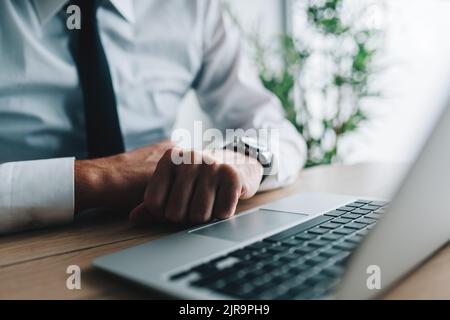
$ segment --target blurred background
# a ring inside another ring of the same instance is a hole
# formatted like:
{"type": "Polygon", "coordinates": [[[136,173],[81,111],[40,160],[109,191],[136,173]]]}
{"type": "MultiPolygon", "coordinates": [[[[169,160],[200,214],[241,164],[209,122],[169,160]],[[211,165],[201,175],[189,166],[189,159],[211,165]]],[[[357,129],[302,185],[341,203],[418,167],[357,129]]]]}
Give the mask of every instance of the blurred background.
{"type": "MultiPolygon", "coordinates": [[[[443,106],[442,102],[450,92],[450,18],[450,1],[444,0],[227,0],[222,2],[228,27],[238,29],[242,36],[243,49],[249,77],[257,75],[264,85],[280,98],[288,118],[308,142],[308,166],[336,163],[352,163],[365,161],[408,162],[413,159],[443,106]]],[[[177,126],[192,129],[195,120],[202,119],[207,127],[208,120],[199,109],[194,94],[190,94],[184,102],[177,126]]]]}

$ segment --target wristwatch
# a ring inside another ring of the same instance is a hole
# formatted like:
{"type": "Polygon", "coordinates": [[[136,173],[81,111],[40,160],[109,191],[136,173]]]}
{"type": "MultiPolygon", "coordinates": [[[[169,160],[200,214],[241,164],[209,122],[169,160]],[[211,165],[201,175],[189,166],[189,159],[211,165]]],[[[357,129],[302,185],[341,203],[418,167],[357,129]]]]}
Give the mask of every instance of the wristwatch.
{"type": "Polygon", "coordinates": [[[271,173],[273,164],[273,154],[268,150],[267,146],[261,143],[255,138],[247,136],[235,136],[233,141],[225,145],[224,149],[232,150],[246,155],[258,160],[263,168],[263,178],[261,182],[271,173]]]}

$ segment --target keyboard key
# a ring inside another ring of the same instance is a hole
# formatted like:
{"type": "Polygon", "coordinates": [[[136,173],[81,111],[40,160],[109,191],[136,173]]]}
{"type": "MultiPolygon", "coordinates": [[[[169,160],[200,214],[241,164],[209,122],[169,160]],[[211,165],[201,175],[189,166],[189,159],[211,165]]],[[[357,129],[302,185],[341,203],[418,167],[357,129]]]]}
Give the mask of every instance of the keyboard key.
{"type": "Polygon", "coordinates": [[[327,216],[338,217],[346,213],[348,211],[342,211],[335,210],[331,211],[325,214],[327,216]]]}
{"type": "MultiPolygon", "coordinates": [[[[321,257],[323,260],[319,262],[320,261],[313,262],[313,260],[310,261],[310,264],[306,264],[306,260],[305,263],[306,267],[307,265],[307,269],[296,277],[299,279],[303,279],[303,281],[310,277],[314,276],[315,275],[320,271],[319,269],[314,267],[314,266],[319,264],[324,261],[328,259],[321,257]]],[[[318,260],[321,258],[317,259],[318,260]]]]}
{"type": "Polygon", "coordinates": [[[228,257],[224,255],[225,256],[221,256],[217,258],[210,260],[209,263],[214,264],[214,265],[228,259],[228,257]]]}
{"type": "MultiPolygon", "coordinates": [[[[290,269],[289,272],[284,273],[274,278],[274,280],[273,280],[275,283],[287,285],[290,287],[290,285],[291,281],[292,283],[293,273],[291,273],[292,269],[290,269]]],[[[302,271],[298,271],[299,274],[302,271]]]]}
{"type": "Polygon", "coordinates": [[[255,270],[246,274],[243,279],[244,280],[246,280],[248,282],[254,282],[252,281],[258,278],[261,277],[265,274],[266,274],[266,271],[262,269],[259,269],[255,270]]]}
{"type": "Polygon", "coordinates": [[[326,259],[325,257],[321,256],[315,256],[311,258],[310,258],[305,261],[305,265],[306,264],[310,266],[314,266],[320,263],[325,261],[326,259]]]}
{"type": "Polygon", "coordinates": [[[223,288],[218,290],[218,291],[226,294],[231,296],[238,297],[244,299],[248,299],[249,294],[256,288],[249,283],[236,283],[234,284],[229,284],[224,287],[223,288]]]}
{"type": "Polygon", "coordinates": [[[294,252],[295,253],[288,253],[279,258],[279,260],[284,262],[288,263],[292,261],[294,261],[300,258],[302,256],[298,253],[294,252]]]}
{"type": "Polygon", "coordinates": [[[343,214],[342,218],[352,219],[353,220],[358,218],[362,216],[359,214],[352,213],[348,213],[344,215],[343,214]]]}
{"type": "Polygon", "coordinates": [[[288,248],[284,248],[287,250],[281,251],[276,253],[274,257],[276,259],[280,259],[285,256],[293,252],[293,250],[297,247],[292,247],[288,248]]]}
{"type": "Polygon", "coordinates": [[[320,226],[318,227],[313,228],[310,230],[308,230],[308,233],[313,234],[317,234],[319,235],[324,234],[328,232],[329,232],[329,230],[325,228],[323,228],[320,226]]]}
{"type": "Polygon", "coordinates": [[[328,258],[329,258],[338,254],[342,251],[338,250],[335,249],[330,248],[326,250],[320,252],[320,255],[325,257],[328,258]]]}
{"type": "Polygon", "coordinates": [[[310,268],[306,265],[302,263],[303,264],[298,264],[298,265],[290,269],[289,272],[292,275],[298,275],[305,271],[309,269],[310,268]]]}
{"type": "Polygon", "coordinates": [[[325,274],[318,274],[309,278],[304,282],[308,285],[309,285],[313,286],[325,280],[329,280],[326,276],[325,274]]]}
{"type": "Polygon", "coordinates": [[[347,245],[352,247],[353,249],[357,246],[358,246],[359,243],[355,242],[356,241],[351,241],[347,238],[340,244],[343,244],[347,246],[347,245]]]}
{"type": "Polygon", "coordinates": [[[349,212],[355,209],[354,207],[345,206],[341,207],[335,210],[341,211],[345,211],[349,212]]]}
{"type": "Polygon", "coordinates": [[[288,291],[286,295],[290,298],[287,299],[302,300],[304,300],[309,299],[310,295],[311,297],[310,286],[306,285],[307,284],[303,284],[298,286],[297,286],[288,291]]]}
{"type": "Polygon", "coordinates": [[[265,249],[271,246],[272,245],[266,242],[260,241],[246,247],[247,248],[253,250],[260,250],[265,249]]]}
{"type": "MultiPolygon", "coordinates": [[[[272,300],[276,299],[280,296],[284,295],[290,288],[287,286],[283,284],[278,284],[278,285],[271,289],[269,289],[269,291],[273,291],[273,293],[272,297],[269,298],[272,300]]],[[[264,294],[263,295],[264,297],[264,294]]]]}
{"type": "Polygon", "coordinates": [[[337,255],[332,258],[334,260],[337,266],[338,265],[344,263],[348,258],[350,255],[350,251],[342,251],[341,253],[337,255]]]}
{"type": "Polygon", "coordinates": [[[335,229],[341,226],[340,224],[331,222],[327,222],[327,223],[321,225],[322,228],[331,229],[335,229]]]}
{"type": "Polygon", "coordinates": [[[305,258],[304,260],[303,256],[302,258],[300,258],[296,260],[289,262],[288,265],[289,268],[294,268],[304,265],[305,258]]]}
{"type": "Polygon", "coordinates": [[[366,229],[364,230],[359,231],[355,234],[361,236],[363,236],[364,237],[368,235],[369,232],[370,231],[366,229]]]}
{"type": "Polygon", "coordinates": [[[211,282],[208,286],[208,287],[216,291],[218,291],[222,289],[226,286],[226,281],[225,281],[222,279],[211,282]]]}
{"type": "Polygon", "coordinates": [[[326,234],[320,237],[320,239],[331,241],[335,241],[341,238],[344,235],[329,233],[331,234],[326,234]]]}
{"type": "Polygon", "coordinates": [[[277,261],[273,261],[266,263],[262,268],[268,272],[272,272],[270,271],[276,270],[284,265],[284,262],[283,262],[279,260],[275,260],[277,261]]]}
{"type": "Polygon", "coordinates": [[[338,250],[343,250],[352,251],[356,246],[356,244],[348,242],[342,242],[332,247],[333,249],[338,250]]]}
{"type": "Polygon", "coordinates": [[[356,222],[352,222],[350,223],[345,225],[344,228],[348,228],[358,230],[365,228],[368,225],[361,223],[356,222]]]}
{"type": "Polygon", "coordinates": [[[193,271],[191,270],[186,270],[173,275],[170,278],[171,281],[175,281],[179,280],[183,278],[185,278],[193,273],[193,271]]]}
{"type": "Polygon", "coordinates": [[[357,203],[368,204],[372,202],[373,201],[367,200],[358,200],[354,202],[357,203]]]}
{"type": "Polygon", "coordinates": [[[257,264],[250,262],[252,264],[243,265],[238,268],[239,270],[239,272],[243,272],[246,276],[249,274],[254,273],[257,271],[263,270],[262,269],[263,265],[256,263],[257,264]]]}
{"type": "Polygon", "coordinates": [[[272,279],[273,281],[273,277],[266,273],[266,274],[261,275],[261,276],[254,279],[251,283],[252,286],[257,287],[261,287],[266,284],[268,284],[272,279]]]}
{"type": "Polygon", "coordinates": [[[322,216],[317,217],[312,219],[293,227],[267,238],[267,240],[272,241],[280,241],[294,236],[304,231],[314,227],[324,222],[328,221],[332,219],[332,217],[322,215],[322,216]]]}
{"type": "Polygon", "coordinates": [[[308,242],[308,246],[317,247],[323,247],[327,245],[328,245],[329,242],[328,241],[320,240],[313,240],[315,241],[308,242]]]}
{"type": "Polygon", "coordinates": [[[362,224],[364,224],[369,225],[375,223],[376,221],[377,220],[373,219],[370,218],[365,217],[357,220],[355,221],[362,224]]]}
{"type": "Polygon", "coordinates": [[[348,238],[346,238],[346,242],[347,241],[353,242],[357,244],[364,239],[363,238],[363,237],[359,235],[354,235],[348,238]]]}
{"type": "Polygon", "coordinates": [[[383,201],[373,201],[372,200],[371,205],[374,205],[382,207],[386,206],[390,203],[389,202],[383,201]]]}
{"type": "Polygon", "coordinates": [[[203,264],[199,266],[192,268],[191,271],[199,273],[202,277],[206,277],[210,275],[218,273],[220,271],[215,266],[208,263],[207,264],[203,264]]]}
{"type": "Polygon", "coordinates": [[[267,260],[272,260],[274,257],[274,255],[270,253],[261,253],[254,255],[249,257],[245,259],[250,260],[257,262],[263,262],[267,260]]]}
{"type": "Polygon", "coordinates": [[[281,246],[273,246],[275,247],[271,247],[266,250],[266,251],[270,253],[277,254],[282,252],[286,252],[289,250],[285,247],[281,246]]]}
{"type": "Polygon", "coordinates": [[[296,248],[294,252],[299,254],[304,255],[310,253],[315,250],[315,248],[306,246],[301,246],[303,247],[296,248]]]}
{"type": "Polygon", "coordinates": [[[345,206],[357,208],[364,206],[362,205],[366,205],[364,204],[355,202],[353,203],[348,204],[345,206]]]}
{"type": "Polygon", "coordinates": [[[343,228],[339,228],[341,229],[337,229],[333,231],[333,233],[338,234],[344,235],[348,235],[353,233],[356,231],[352,229],[343,228]]]}
{"type": "Polygon", "coordinates": [[[240,259],[233,257],[225,257],[222,259],[216,259],[210,262],[209,265],[213,266],[219,270],[221,270],[239,264],[240,267],[243,267],[249,264],[250,262],[246,260],[242,261],[240,259]]]}
{"type": "Polygon", "coordinates": [[[337,277],[343,274],[344,270],[342,267],[336,265],[332,265],[324,269],[323,270],[322,272],[330,276],[337,277]]]}
{"type": "Polygon", "coordinates": [[[297,239],[304,240],[312,240],[318,237],[317,236],[317,235],[307,233],[303,233],[294,237],[297,239]]]}
{"type": "Polygon", "coordinates": [[[351,219],[343,218],[336,218],[331,221],[331,222],[340,224],[344,224],[348,223],[352,221],[351,219]]]}
{"type": "Polygon", "coordinates": [[[229,254],[228,256],[244,259],[247,259],[251,257],[251,251],[244,249],[239,249],[229,254]]]}
{"type": "Polygon", "coordinates": [[[379,209],[377,209],[377,210],[373,212],[378,214],[382,214],[386,213],[386,209],[382,208],[379,209]]]}
{"type": "Polygon", "coordinates": [[[381,214],[375,213],[371,213],[365,216],[366,218],[375,219],[377,220],[381,218],[381,214]]]}
{"type": "Polygon", "coordinates": [[[290,238],[290,239],[283,240],[281,243],[282,245],[291,246],[296,246],[303,243],[305,241],[303,240],[302,240],[294,238],[290,238]]]}
{"type": "Polygon", "coordinates": [[[371,213],[373,211],[365,209],[358,208],[354,210],[353,209],[352,213],[359,214],[363,215],[371,213]]]}
{"type": "Polygon", "coordinates": [[[378,209],[381,207],[379,206],[375,206],[371,204],[370,205],[366,205],[361,208],[361,209],[365,209],[373,211],[378,209]]]}

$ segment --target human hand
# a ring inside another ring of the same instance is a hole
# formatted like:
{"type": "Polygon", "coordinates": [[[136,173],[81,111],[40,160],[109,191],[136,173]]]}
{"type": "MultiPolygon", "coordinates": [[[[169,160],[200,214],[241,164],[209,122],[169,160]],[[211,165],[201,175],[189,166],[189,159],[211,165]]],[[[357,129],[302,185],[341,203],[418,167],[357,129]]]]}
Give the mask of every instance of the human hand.
{"type": "Polygon", "coordinates": [[[167,150],[158,163],[155,171],[147,185],[143,202],[130,213],[130,221],[137,223],[155,220],[160,221],[167,221],[175,223],[190,223],[197,224],[206,222],[214,218],[225,219],[233,216],[239,199],[248,199],[256,193],[262,180],[263,168],[257,160],[229,150],[217,150],[200,152],[196,151],[184,151],[176,147],[167,150]],[[173,155],[186,159],[190,159],[189,163],[174,164],[173,155]]]}

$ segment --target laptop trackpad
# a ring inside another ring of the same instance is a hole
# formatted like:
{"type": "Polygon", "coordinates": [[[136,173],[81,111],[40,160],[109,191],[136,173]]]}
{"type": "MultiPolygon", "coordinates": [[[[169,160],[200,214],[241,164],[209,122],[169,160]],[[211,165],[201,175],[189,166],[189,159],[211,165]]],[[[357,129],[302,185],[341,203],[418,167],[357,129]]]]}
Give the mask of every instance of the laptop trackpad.
{"type": "Polygon", "coordinates": [[[245,241],[269,232],[277,228],[281,228],[284,226],[307,219],[308,215],[297,214],[278,211],[273,211],[261,209],[257,211],[232,218],[215,224],[191,231],[189,233],[238,242],[245,241]]]}

